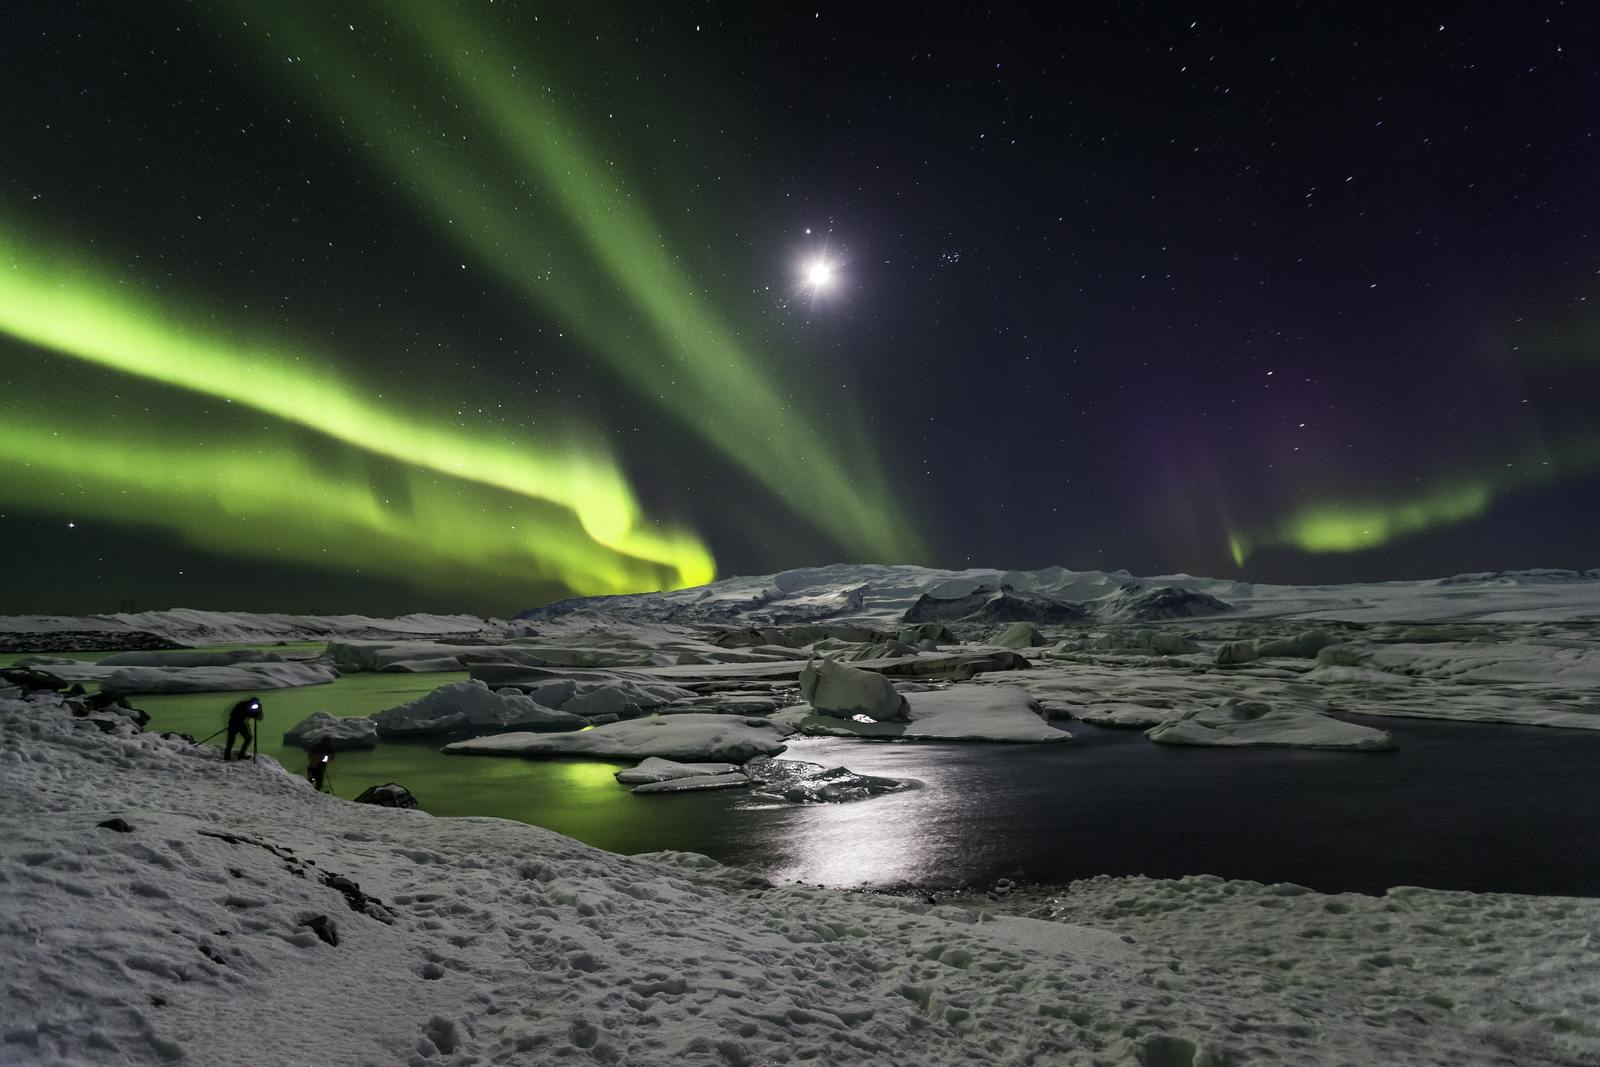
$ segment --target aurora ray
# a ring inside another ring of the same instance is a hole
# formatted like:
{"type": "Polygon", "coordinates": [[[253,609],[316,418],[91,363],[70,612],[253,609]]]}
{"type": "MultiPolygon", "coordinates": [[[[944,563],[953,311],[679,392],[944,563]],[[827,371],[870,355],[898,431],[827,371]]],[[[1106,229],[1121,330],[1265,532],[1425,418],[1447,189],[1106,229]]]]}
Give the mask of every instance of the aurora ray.
{"type": "MultiPolygon", "coordinates": [[[[0,330],[30,344],[131,375],[227,400],[317,431],[377,455],[568,508],[580,524],[580,538],[607,552],[669,567],[668,585],[696,585],[715,576],[710,552],[688,532],[648,527],[621,470],[601,448],[564,443],[510,442],[423,419],[417,411],[389,408],[367,399],[369,392],[325,369],[331,361],[288,345],[244,336],[229,336],[198,325],[201,315],[182,316],[167,307],[127,295],[134,287],[108,273],[64,255],[46,257],[33,250],[41,244],[0,231],[0,330]]],[[[4,436],[15,439],[21,431],[12,425],[4,436]]],[[[607,588],[607,592],[638,591],[624,586],[607,588]]]]}
{"type": "Polygon", "coordinates": [[[304,97],[351,137],[439,230],[525,297],[550,310],[606,360],[618,382],[664,409],[842,544],[859,553],[901,560],[919,555],[913,528],[895,502],[860,421],[838,400],[825,428],[807,420],[823,403],[770,370],[704,294],[672,252],[644,198],[613,160],[602,159],[541,86],[535,56],[508,53],[495,34],[458,7],[400,2],[381,6],[382,23],[412,40],[411,68],[437,73],[450,90],[470,99],[481,126],[469,126],[457,108],[440,109],[440,96],[419,79],[392,77],[372,55],[352,45],[344,16],[331,22],[323,9],[294,5],[233,5],[247,33],[263,24],[277,48],[249,36],[253,52],[281,59],[283,43],[296,50],[293,64],[272,63],[304,97]],[[504,175],[507,156],[537,181],[536,194],[504,175]],[[473,152],[478,140],[488,140],[495,150],[473,152]]]}
{"type": "Polygon", "coordinates": [[[34,510],[168,530],[192,545],[231,555],[372,572],[428,588],[460,591],[493,583],[521,585],[537,580],[558,583],[585,595],[662,588],[676,576],[670,568],[611,550],[588,539],[570,511],[478,484],[390,462],[377,480],[370,459],[348,449],[314,462],[289,437],[269,430],[255,432],[243,443],[216,439],[215,434],[174,432],[172,427],[125,415],[84,435],[78,424],[17,412],[0,438],[0,484],[34,510]]]}

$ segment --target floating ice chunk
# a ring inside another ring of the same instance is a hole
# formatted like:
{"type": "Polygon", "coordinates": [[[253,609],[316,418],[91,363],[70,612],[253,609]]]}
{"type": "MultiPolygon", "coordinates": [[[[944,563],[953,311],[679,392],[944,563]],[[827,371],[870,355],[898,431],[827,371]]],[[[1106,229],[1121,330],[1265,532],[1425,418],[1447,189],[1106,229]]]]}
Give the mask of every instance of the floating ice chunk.
{"type": "Polygon", "coordinates": [[[1238,640],[1223,643],[1217,650],[1216,663],[1221,666],[1237,665],[1255,661],[1259,656],[1256,642],[1252,640],[1238,640]]]}
{"type": "Polygon", "coordinates": [[[878,722],[903,721],[907,719],[906,701],[884,675],[847,666],[825,656],[820,662],[809,662],[798,677],[801,694],[819,714],[848,719],[856,715],[864,715],[878,722]]]}
{"type": "Polygon", "coordinates": [[[582,755],[634,759],[655,756],[681,761],[718,761],[741,764],[758,755],[776,755],[786,749],[782,739],[793,733],[793,727],[776,721],[731,716],[687,714],[625,720],[578,732],[551,734],[511,733],[448,744],[442,750],[449,754],[528,756],[582,755]]]}
{"type": "Polygon", "coordinates": [[[636,794],[682,793],[748,787],[751,783],[751,777],[736,769],[729,773],[701,775],[674,778],[635,786],[631,791],[636,794]]]}
{"type": "Polygon", "coordinates": [[[864,800],[877,796],[919,786],[916,781],[858,774],[844,767],[825,768],[817,764],[791,760],[772,759],[751,761],[747,769],[759,795],[799,803],[843,803],[864,800]]]}
{"type": "Polygon", "coordinates": [[[1385,731],[1341,721],[1305,707],[1273,706],[1261,701],[1236,698],[1218,707],[1193,709],[1182,712],[1172,720],[1150,728],[1145,735],[1157,743],[1202,746],[1271,746],[1368,751],[1389,750],[1395,747],[1389,734],[1385,731]]]}
{"type": "Polygon", "coordinates": [[[165,693],[251,691],[330,683],[339,676],[334,669],[323,665],[299,662],[245,663],[228,666],[205,666],[168,668],[141,666],[119,667],[101,680],[102,691],[118,693],[165,693]]]}
{"type": "Polygon", "coordinates": [[[533,726],[557,729],[575,729],[586,725],[587,720],[566,711],[546,707],[519,693],[491,691],[482,681],[464,681],[445,685],[418,699],[378,713],[373,718],[380,737],[400,737],[475,731],[490,732],[524,729],[533,726]]]}
{"type": "Polygon", "coordinates": [[[339,749],[359,749],[376,747],[378,743],[378,730],[372,719],[364,716],[337,717],[325,711],[318,711],[302,720],[283,735],[283,743],[308,749],[323,746],[339,749]]]}
{"type": "Polygon", "coordinates": [[[1016,742],[1055,742],[1069,739],[1071,735],[1046,723],[1041,706],[1022,689],[1010,686],[986,685],[978,686],[956,686],[946,690],[905,693],[909,718],[908,722],[858,721],[814,714],[811,707],[800,705],[775,714],[773,720],[790,724],[807,734],[885,739],[927,739],[1016,742]]]}
{"type": "Polygon", "coordinates": [[[683,763],[658,757],[648,757],[634,767],[617,772],[616,777],[621,784],[634,785],[660,782],[681,778],[723,775],[737,772],[739,768],[729,763],[683,763]]]}
{"type": "Polygon", "coordinates": [[[1070,707],[1070,717],[1099,726],[1126,728],[1146,728],[1164,723],[1178,716],[1180,712],[1169,709],[1125,702],[1110,702],[1070,707]]]}
{"type": "Polygon", "coordinates": [[[1020,621],[1011,625],[988,643],[994,646],[1012,649],[1039,647],[1047,643],[1035,626],[1028,622],[1020,621]]]}
{"type": "Polygon", "coordinates": [[[1326,630],[1307,630],[1288,637],[1263,640],[1256,642],[1256,652],[1258,657],[1276,657],[1315,658],[1321,649],[1339,642],[1339,636],[1326,630]]]}

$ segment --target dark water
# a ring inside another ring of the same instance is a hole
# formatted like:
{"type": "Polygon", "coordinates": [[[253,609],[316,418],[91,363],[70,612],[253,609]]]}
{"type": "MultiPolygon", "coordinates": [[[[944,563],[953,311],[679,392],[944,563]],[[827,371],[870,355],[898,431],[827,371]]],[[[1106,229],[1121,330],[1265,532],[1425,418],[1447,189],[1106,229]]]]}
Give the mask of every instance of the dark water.
{"type": "MultiPolygon", "coordinates": [[[[1154,745],[1139,734],[1072,723],[1073,740],[1057,745],[882,743],[829,739],[796,740],[786,757],[922,781],[922,789],[848,805],[765,804],[740,791],[635,797],[612,780],[620,762],[443,756],[429,743],[387,743],[374,752],[339,754],[331,773],[337,794],[349,798],[365,786],[395,779],[410,787],[434,815],[494,815],[539,824],[616,852],[683,849],[759,870],[775,879],[840,884],[986,885],[1000,877],[1056,883],[1103,873],[1172,876],[1197,873],[1304,884],[1318,889],[1378,892],[1393,885],[1600,896],[1600,732],[1393,719],[1366,721],[1392,731],[1400,750],[1387,753],[1198,749],[1154,745]]],[[[353,675],[332,685],[264,694],[270,717],[260,750],[299,770],[305,754],[279,745],[280,731],[317,706],[357,715],[407,699],[454,676],[353,675]]],[[[138,700],[157,715],[152,727],[203,734],[236,696],[196,694],[138,700]]]]}
{"type": "Polygon", "coordinates": [[[1186,749],[1151,744],[1141,734],[1072,724],[1074,740],[1058,746],[855,743],[820,739],[793,746],[791,756],[927,782],[923,790],[851,805],[758,811],[748,798],[660,797],[651,800],[660,842],[752,866],[778,878],[831,883],[984,884],[1000,876],[1053,883],[1104,873],[1164,876],[1203,873],[1265,881],[1293,881],[1319,889],[1377,892],[1396,884],[1492,891],[1600,895],[1600,734],[1539,728],[1383,720],[1401,748],[1391,753],[1186,749]]]}

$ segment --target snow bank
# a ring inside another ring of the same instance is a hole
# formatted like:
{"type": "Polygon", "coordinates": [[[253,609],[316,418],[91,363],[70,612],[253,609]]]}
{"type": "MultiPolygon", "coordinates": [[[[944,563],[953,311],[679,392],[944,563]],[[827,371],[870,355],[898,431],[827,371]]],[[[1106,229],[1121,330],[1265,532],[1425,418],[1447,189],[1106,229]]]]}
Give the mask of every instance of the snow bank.
{"type": "Polygon", "coordinates": [[[741,764],[758,755],[776,755],[786,749],[782,739],[795,732],[791,726],[759,718],[742,719],[730,716],[686,714],[626,720],[572,733],[552,734],[510,733],[447,744],[442,752],[465,755],[537,756],[589,756],[605,758],[641,759],[652,755],[678,761],[711,761],[741,764]]]}

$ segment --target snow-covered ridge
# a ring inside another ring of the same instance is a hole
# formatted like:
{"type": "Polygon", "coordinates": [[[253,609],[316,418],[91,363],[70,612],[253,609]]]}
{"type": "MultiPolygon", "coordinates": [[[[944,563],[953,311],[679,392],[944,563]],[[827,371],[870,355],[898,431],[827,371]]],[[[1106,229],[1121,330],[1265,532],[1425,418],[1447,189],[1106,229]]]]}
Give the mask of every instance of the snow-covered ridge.
{"type": "MultiPolygon", "coordinates": [[[[730,579],[671,592],[573,598],[523,612],[518,620],[541,621],[595,619],[713,625],[762,626],[821,620],[901,621],[921,597],[942,601],[1010,590],[1014,601],[1082,606],[1085,621],[1111,623],[1181,619],[1225,610],[1238,619],[1276,617],[1370,622],[1521,621],[1600,621],[1600,570],[1540,569],[1475,573],[1436,579],[1338,585],[1270,585],[1180,574],[1137,577],[1126,571],[1074,571],[1060,566],[1028,571],[981,568],[946,570],[905,565],[840,564],[730,579]]],[[[473,615],[417,613],[391,618],[356,615],[311,615],[172,609],[146,612],[81,615],[0,615],[0,651],[45,651],[63,648],[146,648],[314,640],[415,640],[499,641],[517,632],[518,624],[473,615]]],[[[1004,604],[991,614],[1006,615],[1016,604],[1004,604]]]]}
{"type": "Polygon", "coordinates": [[[505,623],[472,615],[410,614],[389,619],[359,615],[308,615],[171,609],[155,611],[90,615],[24,615],[0,616],[0,650],[26,651],[59,648],[147,648],[168,645],[184,646],[334,639],[429,638],[492,638],[504,635],[505,623]],[[71,634],[70,643],[42,643],[28,638],[71,634]]]}
{"type": "Polygon", "coordinates": [[[568,599],[517,616],[534,622],[585,616],[645,622],[759,626],[829,619],[899,622],[910,610],[919,617],[934,618],[937,610],[915,610],[919,603],[972,600],[969,610],[980,611],[983,592],[1013,591],[1018,602],[1081,606],[1085,621],[1118,622],[1181,618],[1230,609],[1240,617],[1277,617],[1356,621],[1600,621],[1600,569],[1502,571],[1423,580],[1337,585],[1271,585],[1180,574],[1137,577],[1125,571],[1074,571],[1060,566],[1028,571],[981,568],[946,570],[913,566],[839,564],[747,577],[730,577],[705,586],[660,593],[568,599]]]}

